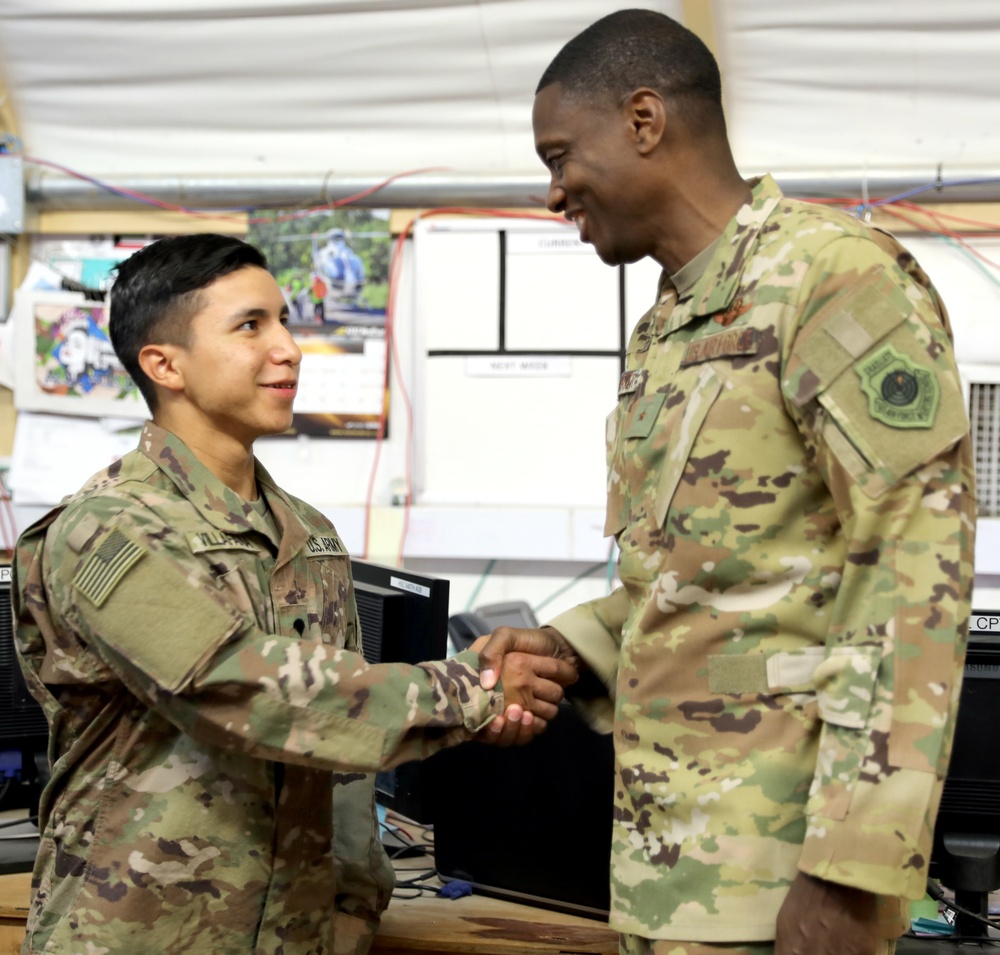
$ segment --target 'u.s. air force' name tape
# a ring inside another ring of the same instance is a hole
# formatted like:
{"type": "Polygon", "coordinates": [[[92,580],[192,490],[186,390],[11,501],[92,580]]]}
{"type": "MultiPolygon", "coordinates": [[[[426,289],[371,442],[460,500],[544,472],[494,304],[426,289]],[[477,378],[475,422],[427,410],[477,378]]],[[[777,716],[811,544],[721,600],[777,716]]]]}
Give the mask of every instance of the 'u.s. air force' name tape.
{"type": "Polygon", "coordinates": [[[101,607],[118,583],[135,563],[146,554],[146,550],[123,534],[118,529],[114,529],[91,551],[87,555],[79,566],[73,580],[75,589],[97,607],[101,607]]]}

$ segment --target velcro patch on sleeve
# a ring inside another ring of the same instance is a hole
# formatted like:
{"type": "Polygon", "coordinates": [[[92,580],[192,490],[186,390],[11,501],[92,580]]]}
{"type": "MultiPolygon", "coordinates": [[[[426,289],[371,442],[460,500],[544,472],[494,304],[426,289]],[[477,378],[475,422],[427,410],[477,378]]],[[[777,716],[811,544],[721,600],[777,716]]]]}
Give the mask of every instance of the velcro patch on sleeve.
{"type": "Polygon", "coordinates": [[[74,587],[96,607],[101,607],[124,576],[148,551],[117,529],[112,529],[93,550],[89,552],[79,566],[73,580],[74,587]]]}

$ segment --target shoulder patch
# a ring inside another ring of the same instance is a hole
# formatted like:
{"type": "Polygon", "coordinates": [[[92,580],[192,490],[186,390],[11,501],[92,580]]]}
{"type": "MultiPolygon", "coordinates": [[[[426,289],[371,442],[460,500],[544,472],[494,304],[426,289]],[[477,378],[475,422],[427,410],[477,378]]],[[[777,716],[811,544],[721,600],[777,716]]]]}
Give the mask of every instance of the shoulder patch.
{"type": "Polygon", "coordinates": [[[73,580],[73,587],[97,607],[101,607],[116,586],[126,574],[147,551],[140,545],[129,538],[118,529],[114,529],[87,555],[79,566],[73,580]]]}
{"type": "Polygon", "coordinates": [[[854,367],[861,380],[861,388],[868,397],[870,416],[888,426],[896,428],[930,428],[933,424],[940,396],[940,389],[935,372],[915,362],[895,349],[892,345],[886,344],[869,358],[854,367]]]}

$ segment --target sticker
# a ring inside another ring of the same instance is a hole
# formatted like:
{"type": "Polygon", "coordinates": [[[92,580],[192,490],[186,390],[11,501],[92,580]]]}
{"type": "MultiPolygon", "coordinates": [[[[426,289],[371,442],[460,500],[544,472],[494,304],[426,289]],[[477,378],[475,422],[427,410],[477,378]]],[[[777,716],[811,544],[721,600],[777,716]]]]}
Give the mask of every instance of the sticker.
{"type": "Polygon", "coordinates": [[[758,349],[758,330],[754,328],[740,328],[717,334],[690,342],[685,349],[680,367],[685,367],[718,358],[755,355],[758,349]]]}
{"type": "Polygon", "coordinates": [[[633,370],[625,372],[621,375],[618,391],[618,396],[621,397],[633,393],[638,390],[639,386],[643,380],[645,374],[644,370],[633,370]]]}
{"type": "Polygon", "coordinates": [[[88,554],[79,567],[74,578],[74,587],[97,607],[101,607],[116,586],[128,571],[147,551],[116,529],[105,537],[99,546],[88,554]]]}
{"type": "Polygon", "coordinates": [[[930,428],[934,422],[940,396],[940,387],[933,371],[915,363],[890,345],[885,345],[872,356],[854,367],[861,380],[861,387],[869,399],[869,412],[872,418],[893,428],[930,428]]]}

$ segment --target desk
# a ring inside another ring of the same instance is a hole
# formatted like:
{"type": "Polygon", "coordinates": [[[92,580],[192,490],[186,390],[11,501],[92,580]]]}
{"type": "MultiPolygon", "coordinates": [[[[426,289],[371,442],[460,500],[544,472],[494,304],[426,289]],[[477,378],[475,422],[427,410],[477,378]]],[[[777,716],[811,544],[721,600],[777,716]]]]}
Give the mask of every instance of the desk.
{"type": "MultiPolygon", "coordinates": [[[[414,899],[394,899],[383,917],[379,933],[371,951],[373,955],[536,955],[556,955],[561,952],[590,955],[618,955],[617,934],[600,922],[480,896],[471,896],[453,900],[426,896],[414,899]]],[[[30,873],[0,875],[0,955],[18,955],[22,943],[30,891],[30,873]]]]}
{"type": "Polygon", "coordinates": [[[0,875],[0,955],[18,955],[24,936],[30,896],[31,873],[26,873],[0,875]]]}

